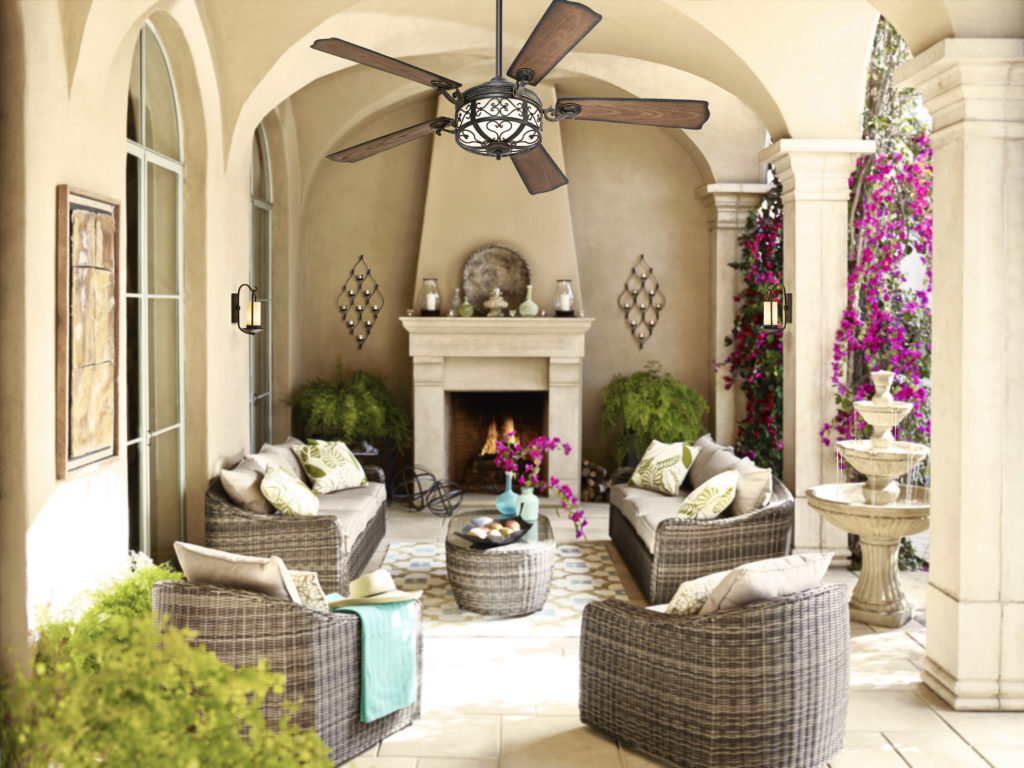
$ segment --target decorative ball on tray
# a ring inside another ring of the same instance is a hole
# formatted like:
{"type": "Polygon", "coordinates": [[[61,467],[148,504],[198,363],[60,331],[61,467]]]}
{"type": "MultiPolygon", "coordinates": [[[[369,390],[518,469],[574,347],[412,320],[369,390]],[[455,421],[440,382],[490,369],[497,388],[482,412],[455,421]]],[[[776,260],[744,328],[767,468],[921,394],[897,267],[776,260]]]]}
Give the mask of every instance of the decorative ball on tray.
{"type": "Polygon", "coordinates": [[[517,541],[533,526],[519,518],[494,518],[486,516],[480,516],[473,519],[456,534],[471,543],[474,547],[484,548],[503,546],[517,541]]]}

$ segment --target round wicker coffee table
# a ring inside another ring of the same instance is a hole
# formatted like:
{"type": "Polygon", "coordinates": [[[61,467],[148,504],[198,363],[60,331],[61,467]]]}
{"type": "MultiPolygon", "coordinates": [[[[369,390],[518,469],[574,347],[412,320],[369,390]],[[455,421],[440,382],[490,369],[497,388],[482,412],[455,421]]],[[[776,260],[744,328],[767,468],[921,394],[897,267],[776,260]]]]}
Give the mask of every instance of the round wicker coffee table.
{"type": "Polygon", "coordinates": [[[456,534],[474,518],[483,515],[499,516],[497,511],[478,510],[454,515],[450,520],[445,543],[447,573],[456,602],[461,609],[486,615],[515,616],[533,613],[543,607],[550,589],[555,553],[555,542],[549,519],[542,515],[524,537],[511,544],[489,548],[477,548],[456,534]]]}

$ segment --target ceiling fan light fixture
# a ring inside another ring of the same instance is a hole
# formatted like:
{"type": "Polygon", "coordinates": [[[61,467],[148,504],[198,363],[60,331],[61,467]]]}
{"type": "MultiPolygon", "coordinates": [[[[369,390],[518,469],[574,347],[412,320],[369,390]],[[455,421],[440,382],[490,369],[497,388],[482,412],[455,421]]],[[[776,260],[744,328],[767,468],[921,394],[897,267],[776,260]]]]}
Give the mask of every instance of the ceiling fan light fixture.
{"type": "Polygon", "coordinates": [[[542,140],[543,103],[539,96],[532,90],[500,77],[496,77],[485,83],[467,89],[462,95],[456,111],[454,133],[457,144],[464,149],[475,154],[499,158],[516,155],[536,148],[542,140]]]}

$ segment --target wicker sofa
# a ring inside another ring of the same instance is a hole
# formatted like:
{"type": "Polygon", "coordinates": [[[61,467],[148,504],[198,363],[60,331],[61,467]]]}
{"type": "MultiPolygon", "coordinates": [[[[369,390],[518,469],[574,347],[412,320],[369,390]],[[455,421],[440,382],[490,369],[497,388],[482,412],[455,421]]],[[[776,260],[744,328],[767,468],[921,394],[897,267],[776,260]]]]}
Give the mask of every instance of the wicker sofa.
{"type": "Polygon", "coordinates": [[[195,585],[184,581],[163,581],[153,586],[153,605],[156,616],[168,616],[171,626],[193,628],[198,634],[194,641],[212,651],[221,661],[235,667],[256,665],[260,659],[266,659],[271,670],[286,675],[283,694],[268,694],[262,709],[267,723],[277,723],[284,712],[282,705],[286,700],[299,704],[292,721],[301,727],[314,729],[331,751],[331,759],[338,765],[361,753],[420,717],[422,666],[422,627],[417,634],[417,698],[413,704],[369,723],[360,721],[361,640],[360,619],[355,613],[325,613],[273,597],[237,589],[195,585]]]}
{"type": "MultiPolygon", "coordinates": [[[[794,511],[794,497],[779,478],[772,477],[766,499],[754,508],[738,514],[730,507],[717,519],[697,520],[678,517],[676,511],[701,469],[754,467],[749,460],[735,457],[729,447],[718,445],[707,435],[694,442],[701,449],[678,496],[664,496],[656,492],[630,486],[624,482],[613,484],[610,491],[610,537],[649,602],[655,604],[668,602],[682,582],[749,562],[788,554],[791,546],[794,511]]],[[[628,479],[629,471],[617,474],[628,479]]]]}
{"type": "MultiPolygon", "coordinates": [[[[387,500],[384,473],[377,467],[368,465],[365,469],[369,481],[367,485],[320,495],[320,510],[316,516],[294,516],[275,514],[259,493],[257,480],[251,503],[246,504],[230,495],[220,477],[213,480],[205,495],[205,542],[208,547],[234,553],[260,557],[280,556],[291,570],[316,571],[323,591],[348,595],[348,583],[360,575],[384,537],[387,500]]],[[[291,461],[290,445],[302,444],[290,438],[288,442],[276,446],[264,445],[259,455],[268,461],[291,461]]],[[[259,469],[239,470],[244,466],[257,467],[251,456],[226,473],[259,475],[259,469]]],[[[296,463],[289,471],[302,478],[301,466],[296,463]]]]}
{"type": "Polygon", "coordinates": [[[702,616],[667,615],[614,599],[589,603],[583,613],[580,643],[580,717],[583,723],[601,730],[620,743],[688,768],[811,768],[824,764],[842,750],[849,690],[849,619],[845,586],[830,585],[702,616]]]}

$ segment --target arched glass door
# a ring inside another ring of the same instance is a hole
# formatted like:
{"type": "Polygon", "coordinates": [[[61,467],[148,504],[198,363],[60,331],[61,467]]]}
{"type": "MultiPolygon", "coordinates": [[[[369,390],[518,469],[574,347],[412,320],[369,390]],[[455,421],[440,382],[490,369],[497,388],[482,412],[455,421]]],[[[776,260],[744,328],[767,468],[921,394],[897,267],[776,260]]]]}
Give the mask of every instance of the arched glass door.
{"type": "Polygon", "coordinates": [[[127,444],[131,549],[148,553],[158,561],[170,560],[174,539],[184,538],[183,331],[182,184],[183,166],[177,102],[173,81],[161,44],[152,27],[147,24],[141,30],[132,65],[127,118],[126,201],[127,250],[126,255],[127,385],[127,444]]]}

